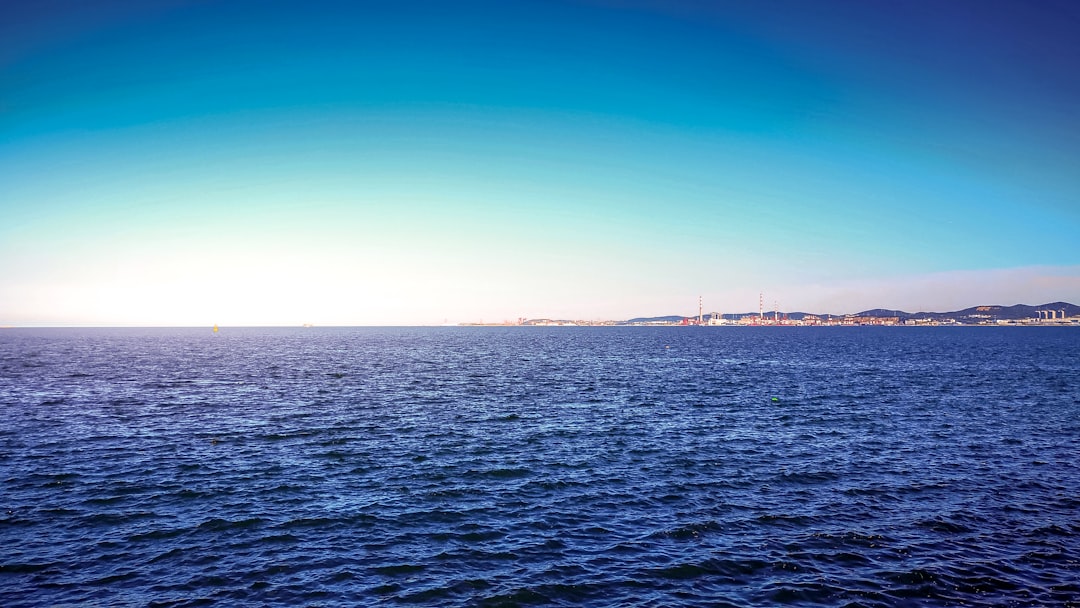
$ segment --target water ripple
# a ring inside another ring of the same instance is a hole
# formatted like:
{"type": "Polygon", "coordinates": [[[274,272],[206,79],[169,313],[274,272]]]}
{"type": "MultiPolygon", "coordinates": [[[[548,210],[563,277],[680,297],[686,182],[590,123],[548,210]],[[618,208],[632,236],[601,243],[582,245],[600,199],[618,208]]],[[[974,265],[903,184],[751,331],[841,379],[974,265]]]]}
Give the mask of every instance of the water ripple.
{"type": "Polygon", "coordinates": [[[844,328],[791,330],[776,328],[393,329],[246,329],[211,334],[194,330],[9,330],[0,342],[0,401],[8,418],[0,433],[0,594],[6,606],[77,605],[155,606],[416,604],[450,606],[760,606],[792,603],[810,606],[1080,606],[1080,496],[1075,446],[1080,432],[1080,332],[1067,328],[844,328]]]}

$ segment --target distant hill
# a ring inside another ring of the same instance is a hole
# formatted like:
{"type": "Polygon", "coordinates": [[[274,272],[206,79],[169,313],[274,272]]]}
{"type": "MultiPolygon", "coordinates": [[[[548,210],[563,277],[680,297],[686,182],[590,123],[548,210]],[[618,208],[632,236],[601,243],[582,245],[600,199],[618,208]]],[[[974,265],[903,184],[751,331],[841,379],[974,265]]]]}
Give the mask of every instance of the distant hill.
{"type": "Polygon", "coordinates": [[[856,316],[877,317],[898,317],[902,319],[906,319],[910,317],[912,313],[908,313],[899,310],[881,309],[873,309],[857,313],[856,316]]]}
{"type": "MultiPolygon", "coordinates": [[[[913,313],[899,310],[877,308],[856,313],[851,316],[872,317],[898,317],[902,322],[911,319],[931,319],[939,321],[949,319],[964,323],[994,322],[998,320],[1015,320],[1039,318],[1038,310],[1054,310],[1060,315],[1064,310],[1064,316],[1068,317],[1080,315],[1080,306],[1071,303],[1059,301],[1036,306],[1020,304],[1010,306],[990,305],[976,306],[957,311],[939,312],[922,311],[913,313]]],[[[786,312],[780,311],[779,317],[798,321],[811,314],[820,317],[841,317],[846,316],[826,313],[786,312]]],[[[676,322],[688,317],[674,315],[631,319],[629,323],[661,322],[665,321],[676,322]]],[[[758,316],[758,311],[722,315],[725,319],[736,320],[746,316],[758,316]]],[[[769,320],[778,314],[774,311],[763,311],[763,316],[769,320]]],[[[697,314],[688,316],[696,319],[697,314]]],[[[704,315],[707,319],[711,313],[704,315]]]]}
{"type": "MultiPolygon", "coordinates": [[[[846,316],[888,318],[897,318],[902,322],[912,319],[939,321],[953,321],[964,324],[994,323],[998,321],[1010,321],[1040,318],[1037,311],[1054,310],[1057,316],[1071,317],[1080,316],[1080,306],[1071,303],[1059,301],[1036,306],[1020,304],[1010,306],[990,305],[976,306],[957,311],[939,312],[922,311],[913,313],[899,310],[877,308],[863,311],[852,315],[841,315],[822,313],[762,311],[761,315],[770,320],[778,316],[782,319],[793,321],[800,321],[811,315],[824,319],[840,319],[846,316]]],[[[649,317],[637,317],[624,321],[608,322],[605,324],[678,324],[687,319],[697,320],[695,315],[669,315],[649,317]]],[[[757,317],[759,312],[753,312],[721,314],[722,318],[728,321],[737,321],[744,317],[757,317]]],[[[709,320],[716,313],[710,312],[704,314],[704,318],[709,320]]],[[[537,324],[531,321],[525,324],[537,324]]]]}
{"type": "Polygon", "coordinates": [[[1036,306],[1019,304],[1011,306],[990,305],[976,306],[957,311],[943,312],[920,312],[912,313],[896,310],[874,309],[857,313],[857,316],[880,317],[899,317],[902,321],[913,318],[938,320],[951,319],[966,323],[977,323],[981,321],[1013,320],[1037,318],[1039,310],[1052,310],[1057,311],[1059,315],[1064,311],[1064,316],[1075,316],[1080,314],[1080,306],[1065,302],[1055,302],[1036,306]]]}

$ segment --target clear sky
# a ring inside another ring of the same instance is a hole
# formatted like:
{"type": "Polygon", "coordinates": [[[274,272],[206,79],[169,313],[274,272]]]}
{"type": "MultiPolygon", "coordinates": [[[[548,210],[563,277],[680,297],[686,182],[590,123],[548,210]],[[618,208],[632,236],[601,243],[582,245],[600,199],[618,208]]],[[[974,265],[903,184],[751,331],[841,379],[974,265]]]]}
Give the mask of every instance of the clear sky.
{"type": "Polygon", "coordinates": [[[0,324],[299,325],[431,324],[541,317],[596,319],[696,313],[699,295],[710,312],[756,311],[759,293],[783,310],[846,314],[864,309],[949,310],[980,304],[1080,302],[1080,3],[1071,1],[728,1],[185,2],[16,0],[0,4],[0,324]]]}

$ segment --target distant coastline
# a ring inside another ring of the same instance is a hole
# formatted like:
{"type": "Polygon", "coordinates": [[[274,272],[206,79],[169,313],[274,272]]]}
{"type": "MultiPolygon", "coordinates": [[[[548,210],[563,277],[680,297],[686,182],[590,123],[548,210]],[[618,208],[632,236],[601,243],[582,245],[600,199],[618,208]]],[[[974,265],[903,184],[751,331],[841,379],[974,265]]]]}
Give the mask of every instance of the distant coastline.
{"type": "MultiPolygon", "coordinates": [[[[221,329],[247,327],[283,328],[300,327],[305,329],[335,327],[425,327],[446,326],[469,327],[576,327],[580,326],[621,327],[722,326],[731,327],[764,326],[804,327],[810,326],[971,326],[1080,327],[1080,305],[1059,301],[1040,305],[1019,304],[1010,306],[982,305],[949,312],[910,312],[887,309],[873,309],[851,314],[812,313],[769,310],[737,313],[701,312],[697,315],[672,315],[611,320],[552,318],[521,318],[491,322],[484,321],[434,324],[424,323],[367,324],[332,323],[327,325],[305,322],[301,324],[221,324],[221,329]]],[[[148,329],[204,327],[212,331],[213,323],[176,325],[164,324],[99,323],[86,324],[54,322],[0,325],[0,330],[39,329],[148,329]]]]}
{"type": "Polygon", "coordinates": [[[947,312],[909,312],[886,309],[873,309],[853,314],[840,315],[799,312],[767,311],[736,313],[703,312],[692,316],[673,315],[653,317],[639,317],[626,320],[584,320],[541,318],[520,318],[513,321],[460,323],[461,326],[866,326],[1080,326],[1080,306],[1065,302],[1053,302],[1036,306],[1020,304],[1011,306],[983,305],[947,312]]]}

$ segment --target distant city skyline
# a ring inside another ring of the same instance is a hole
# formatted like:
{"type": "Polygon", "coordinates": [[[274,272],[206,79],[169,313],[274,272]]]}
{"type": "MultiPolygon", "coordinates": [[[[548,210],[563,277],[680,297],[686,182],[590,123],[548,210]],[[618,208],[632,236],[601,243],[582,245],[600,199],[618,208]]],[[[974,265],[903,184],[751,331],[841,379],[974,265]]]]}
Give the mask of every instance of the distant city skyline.
{"type": "Polygon", "coordinates": [[[752,311],[763,292],[766,308],[846,314],[874,308],[943,311],[975,306],[1080,300],[1080,35],[1080,4],[1052,0],[1036,3],[963,0],[948,3],[609,1],[324,3],[75,1],[5,3],[0,9],[0,325],[389,325],[525,318],[621,319],[696,310],[699,295],[708,311],[752,311]]]}

